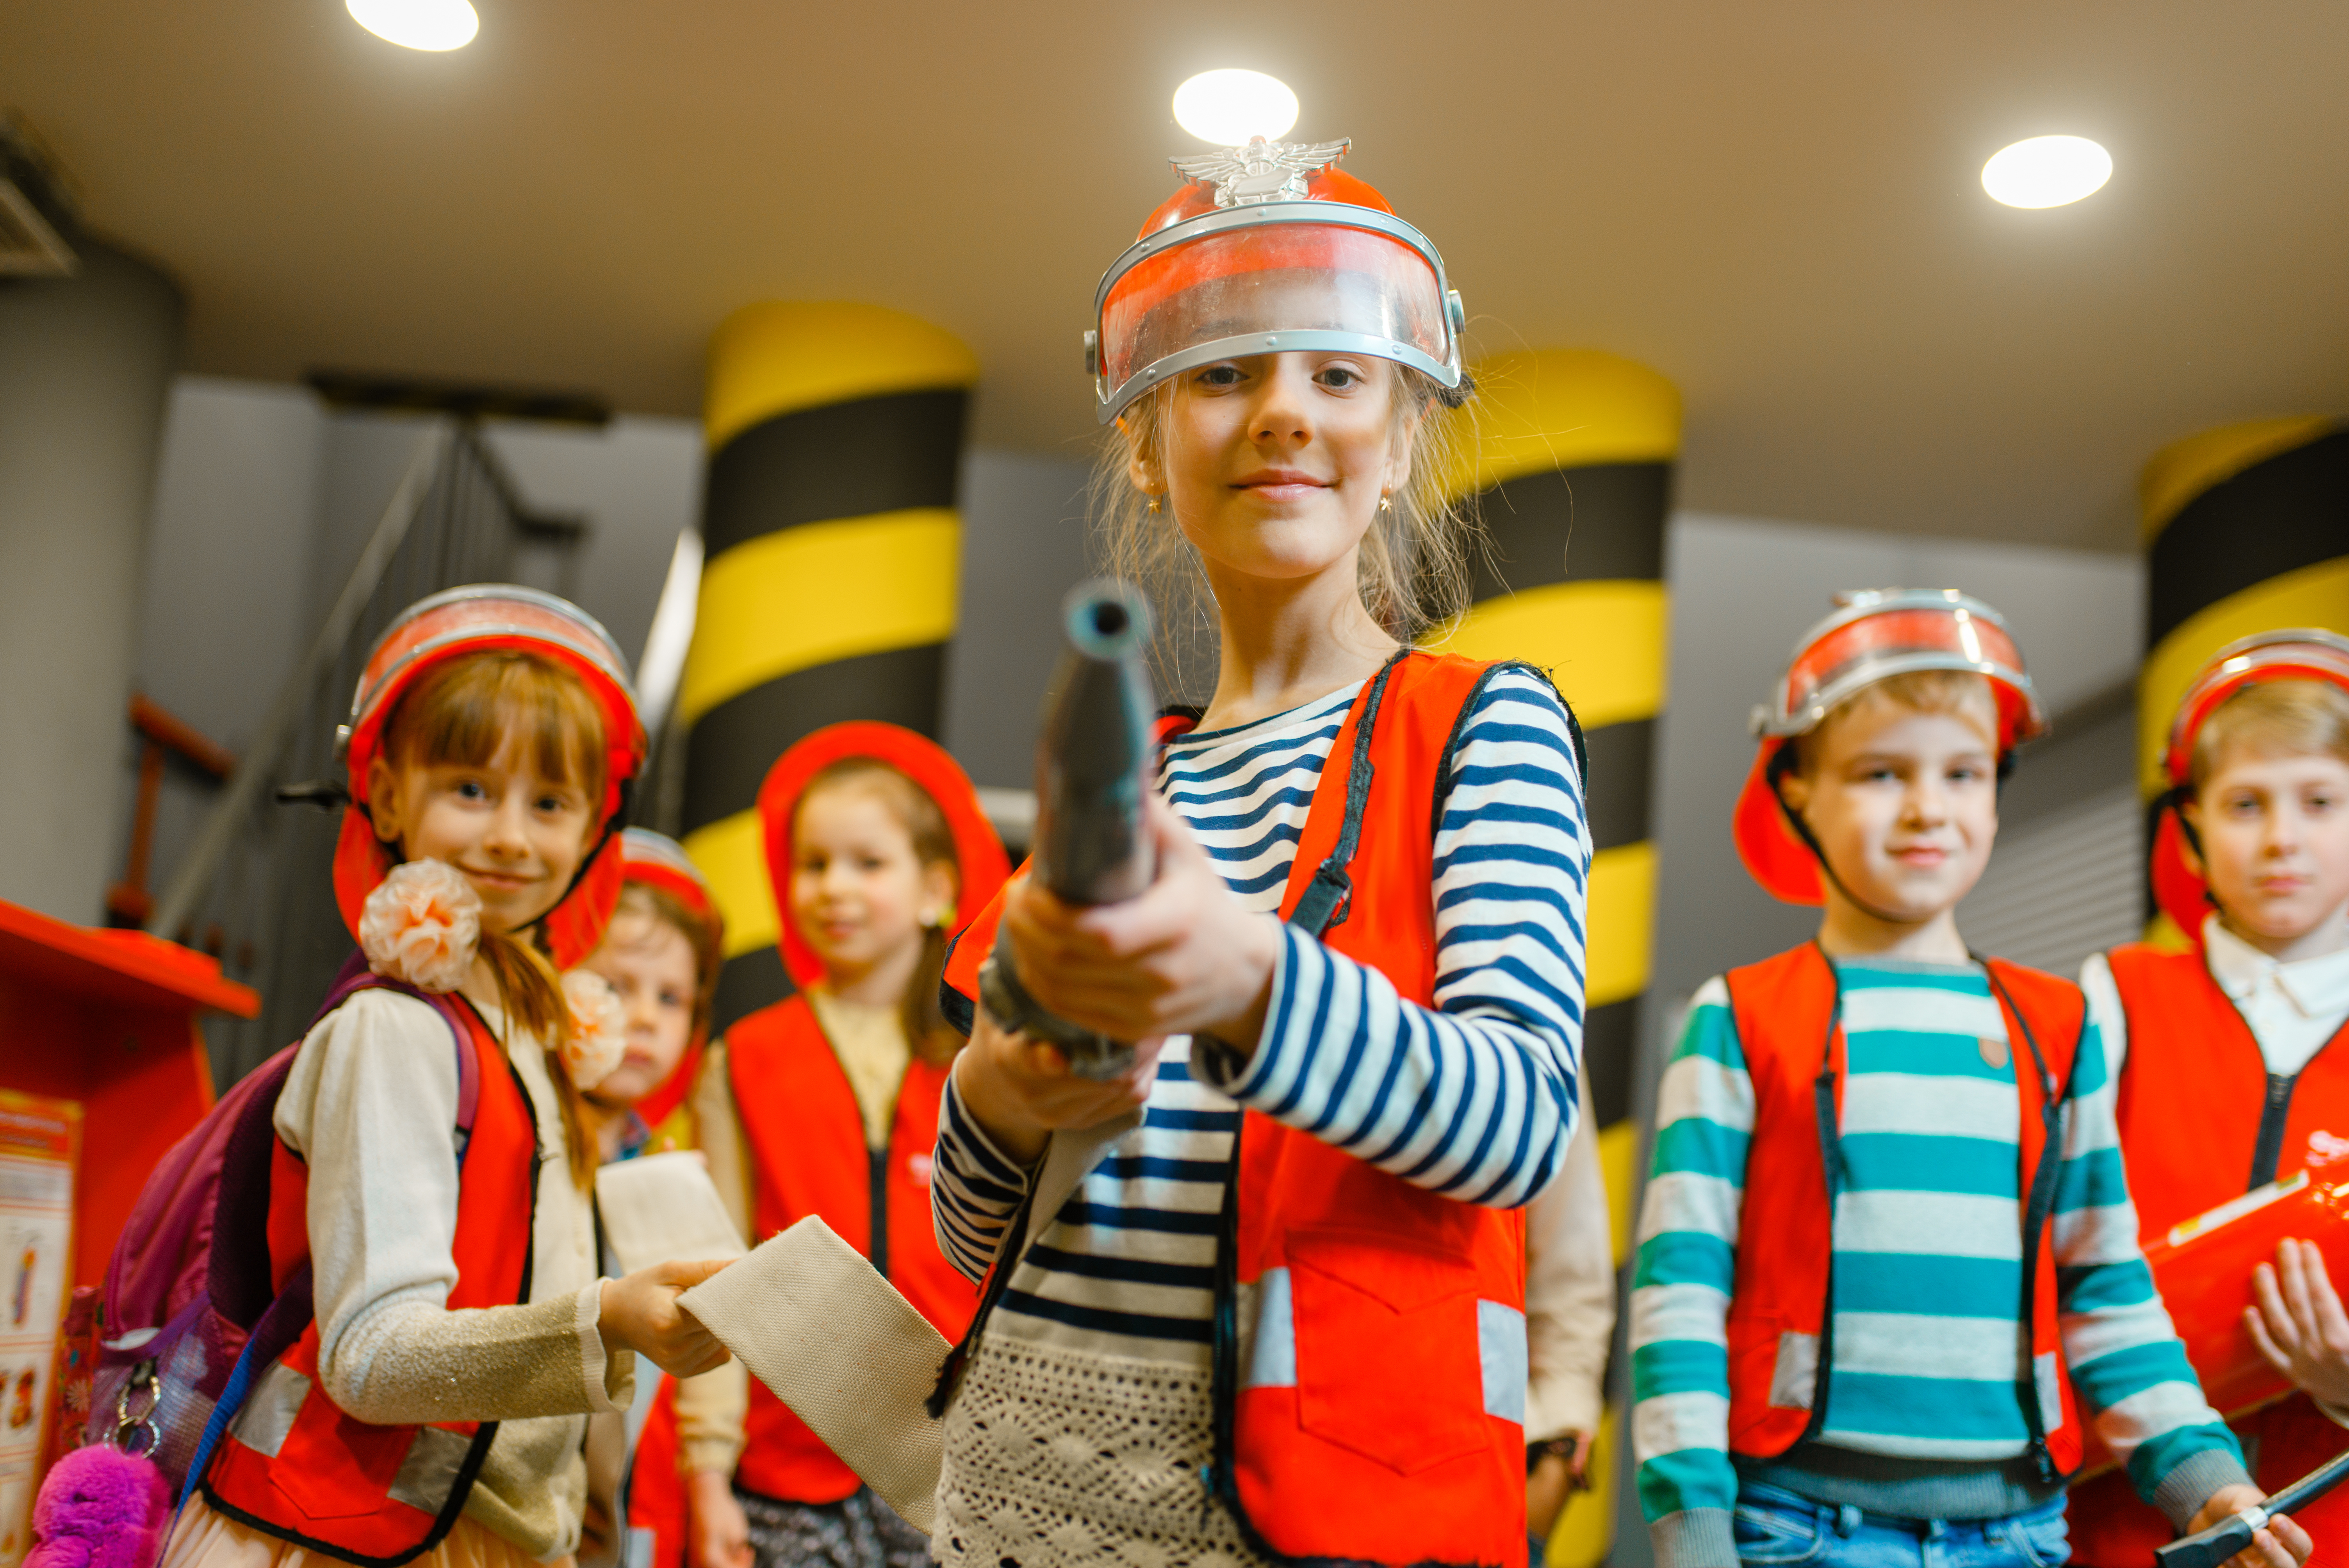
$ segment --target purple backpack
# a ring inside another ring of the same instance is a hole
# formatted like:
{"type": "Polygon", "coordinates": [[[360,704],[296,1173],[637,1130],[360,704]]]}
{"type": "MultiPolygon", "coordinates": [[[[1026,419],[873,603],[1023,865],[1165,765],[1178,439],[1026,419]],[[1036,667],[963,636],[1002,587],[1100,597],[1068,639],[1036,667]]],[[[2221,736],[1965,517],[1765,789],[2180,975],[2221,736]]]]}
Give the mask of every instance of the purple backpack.
{"type": "MultiPolygon", "coordinates": [[[[274,1285],[268,1243],[274,1109],[300,1046],[297,1040],[237,1082],[169,1152],[144,1186],[111,1255],[102,1291],[103,1334],[82,1442],[106,1441],[152,1459],[178,1497],[186,1497],[254,1377],[295,1342],[312,1319],[311,1270],[305,1259],[279,1291],[274,1285]]],[[[311,1026],[361,989],[389,988],[425,1002],[441,1015],[454,1038],[459,1073],[458,1156],[460,1165],[478,1108],[481,1074],[460,1001],[373,975],[356,953],[338,975],[311,1026]]]]}

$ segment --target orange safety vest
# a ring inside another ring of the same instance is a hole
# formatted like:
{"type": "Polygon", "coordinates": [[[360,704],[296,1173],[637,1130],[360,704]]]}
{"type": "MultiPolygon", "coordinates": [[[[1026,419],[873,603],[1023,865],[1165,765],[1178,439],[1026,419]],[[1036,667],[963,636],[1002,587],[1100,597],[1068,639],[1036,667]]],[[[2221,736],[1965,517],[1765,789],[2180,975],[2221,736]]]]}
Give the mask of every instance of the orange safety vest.
{"type": "MultiPolygon", "coordinates": [[[[1275,1558],[1360,1563],[1492,1564],[1523,1561],[1526,1532],[1523,1416],[1526,1380],[1523,1213],[1476,1206],[1418,1188],[1321,1140],[1249,1109],[1236,1144],[1237,1176],[1227,1182],[1216,1308],[1214,1488],[1257,1549],[1275,1558]]],[[[1316,788],[1280,908],[1283,918],[1319,935],[1330,949],[1382,972],[1406,1001],[1432,1006],[1435,979],[1433,841],[1460,718],[1495,665],[1412,651],[1392,661],[1354,702],[1316,788]]],[[[977,969],[993,945],[1000,898],[958,939],[947,983],[964,998],[977,995],[977,969]]],[[[990,1275],[990,1297],[1011,1272],[1001,1258],[990,1275]]]]}
{"type": "MultiPolygon", "coordinates": [[[[319,1329],[314,1319],[295,1343],[256,1377],[206,1473],[202,1491],[213,1510],[269,1535],[369,1568],[396,1568],[439,1543],[457,1522],[498,1428],[494,1420],[386,1426],[360,1421],[336,1408],[319,1381],[319,1329]]],[[[480,1101],[461,1154],[459,1208],[451,1251],[459,1274],[446,1299],[450,1311],[516,1304],[528,1299],[539,1149],[533,1103],[498,1041],[470,1006],[460,1007],[479,1065],[480,1101]]],[[[308,1260],[305,1162],[281,1140],[274,1146],[268,1229],[273,1286],[282,1292],[308,1260]]]]}
{"type": "MultiPolygon", "coordinates": [[[[2256,1039],[2197,951],[2177,954],[2134,943],[2107,954],[2127,1021],[2128,1048],[2116,1092],[2122,1156],[2144,1243],[2161,1239],[2172,1226],[2308,1164],[2311,1139],[2349,1140],[2349,1025],[2329,1041],[2293,1079],[2269,1076],[2256,1039]]],[[[2166,1517],[2137,1497],[2124,1473],[2098,1476],[2073,1492],[2069,1510],[2075,1561],[2099,1568],[2137,1568],[2175,1534],[2166,1517]]],[[[2305,1394],[2294,1393],[2231,1422],[2262,1490],[2272,1492],[2349,1448],[2349,1434],[2325,1417],[2305,1394]]],[[[2349,1493],[2337,1491],[2293,1515],[2324,1549],[2349,1532],[2349,1493]]]]}
{"type": "MultiPolygon", "coordinates": [[[[1725,978],[1755,1102],[1739,1229],[1768,1243],[1740,1246],[1726,1328],[1732,1451],[1754,1458],[1775,1457],[1824,1428],[1831,1389],[1833,1262],[1831,1168],[1840,1171],[1839,1136],[1847,1052],[1834,967],[1816,943],[1733,971],[1725,978]]],[[[2060,1338],[2052,1215],[2061,1150],[2060,1109],[2082,1033],[2085,1002],[2075,985],[2034,970],[1991,958],[1984,962],[2012,1041],[2022,1040],[2029,1053],[2014,1052],[2020,1106],[2019,1182],[2023,1268],[2033,1290],[2027,1344],[2032,1377],[2015,1390],[2043,1472],[2053,1480],[2079,1468],[2083,1433],[2060,1338]]]]}
{"type": "MultiPolygon", "coordinates": [[[[866,1147],[863,1119],[849,1080],[805,996],[795,995],[740,1020],[727,1031],[727,1057],[734,1097],[753,1158],[753,1232],[763,1239],[813,1213],[860,1252],[950,1341],[963,1334],[978,1304],[976,1289],[938,1251],[930,1213],[930,1176],[947,1066],[913,1058],[899,1089],[888,1149],[877,1153],[866,1147]]],[[[858,1490],[860,1479],[782,1402],[753,1378],[738,1480],[752,1493],[788,1501],[820,1503],[840,1501],[858,1490]]]]}

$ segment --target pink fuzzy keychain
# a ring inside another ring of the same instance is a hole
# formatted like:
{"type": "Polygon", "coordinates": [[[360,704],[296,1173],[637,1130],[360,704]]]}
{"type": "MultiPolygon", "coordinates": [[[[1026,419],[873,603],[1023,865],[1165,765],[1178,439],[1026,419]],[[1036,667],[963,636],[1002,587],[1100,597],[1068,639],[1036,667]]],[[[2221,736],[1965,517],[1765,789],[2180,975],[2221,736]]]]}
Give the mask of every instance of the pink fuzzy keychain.
{"type": "Polygon", "coordinates": [[[99,1441],[67,1453],[52,1467],[35,1501],[32,1522],[35,1540],[23,1568],[153,1568],[172,1513],[171,1489],[153,1461],[99,1441]]]}

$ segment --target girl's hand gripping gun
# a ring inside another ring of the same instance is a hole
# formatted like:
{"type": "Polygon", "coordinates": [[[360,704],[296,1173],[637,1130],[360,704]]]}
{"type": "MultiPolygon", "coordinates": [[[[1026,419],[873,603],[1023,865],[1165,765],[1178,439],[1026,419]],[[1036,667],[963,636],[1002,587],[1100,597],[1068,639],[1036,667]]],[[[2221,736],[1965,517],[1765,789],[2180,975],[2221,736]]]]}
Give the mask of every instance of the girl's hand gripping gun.
{"type": "MultiPolygon", "coordinates": [[[[2337,1155],[2172,1227],[2165,1237],[2145,1248],[2155,1283],[2212,1408],[2232,1418],[2291,1393],[2293,1385],[2261,1357],[2244,1325],[2245,1311],[2254,1306],[2253,1271],[2258,1264],[2273,1261],[2284,1239],[2313,1242],[2335,1281],[2349,1280],[2349,1161],[2337,1155]]],[[[2116,1460],[2091,1427],[2087,1432],[2084,1473],[2110,1466],[2116,1460]]]]}
{"type": "MultiPolygon", "coordinates": [[[[1096,578],[1074,588],[1063,603],[1064,647],[1047,698],[1038,751],[1036,825],[1030,872],[1059,899],[1074,905],[1109,904],[1139,895],[1154,882],[1157,865],[1143,817],[1154,745],[1155,699],[1143,656],[1153,634],[1148,602],[1131,584],[1096,578]]],[[[1116,1078],[1132,1065],[1133,1046],[1079,1027],[1045,1012],[1019,981],[1008,933],[999,930],[994,950],[978,975],[981,1000],[999,1026],[1055,1046],[1081,1076],[1099,1079],[1116,1078]]]]}

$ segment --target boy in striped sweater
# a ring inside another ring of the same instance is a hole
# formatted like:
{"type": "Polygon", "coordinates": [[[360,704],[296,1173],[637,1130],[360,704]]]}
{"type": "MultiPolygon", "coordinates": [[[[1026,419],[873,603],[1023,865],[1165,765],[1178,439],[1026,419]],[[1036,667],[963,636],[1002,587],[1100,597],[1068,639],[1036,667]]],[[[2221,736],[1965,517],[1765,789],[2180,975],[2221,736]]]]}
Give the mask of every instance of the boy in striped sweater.
{"type": "MultiPolygon", "coordinates": [[[[2140,1494],[2196,1529],[2258,1501],[2233,1439],[2205,1402],[2144,1264],[2116,1146],[2113,1088],[2078,991],[2064,981],[1968,952],[1953,913],[1985,866],[1995,833],[1997,781],[2015,746],[2044,727],[2019,654],[1994,611],[1954,593],[1888,590],[1850,594],[1803,639],[1774,706],[1756,714],[1761,749],[1738,806],[1735,834],[1749,871],[1780,899],[1826,906],[1816,942],[1709,982],[1697,995],[1663,1079],[1630,1307],[1639,1495],[1663,1568],[1728,1568],[1738,1561],[1858,1568],[2051,1568],[2067,1556],[2062,1488],[2080,1462],[2082,1421],[2094,1419],[2140,1494]]],[[[2279,1516],[2235,1568],[2292,1568],[2311,1551],[2304,1532],[2279,1516]]]]}

